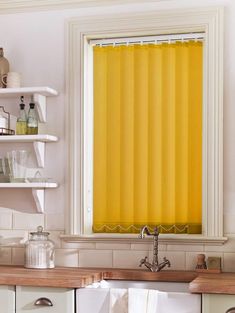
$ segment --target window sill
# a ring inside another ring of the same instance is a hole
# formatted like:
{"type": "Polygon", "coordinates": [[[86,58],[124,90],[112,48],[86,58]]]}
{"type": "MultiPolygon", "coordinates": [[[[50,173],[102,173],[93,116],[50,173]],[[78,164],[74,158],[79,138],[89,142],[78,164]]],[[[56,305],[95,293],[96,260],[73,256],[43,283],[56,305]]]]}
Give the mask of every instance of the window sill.
{"type": "MultiPolygon", "coordinates": [[[[138,238],[137,234],[130,235],[116,234],[97,234],[95,235],[60,235],[61,240],[68,242],[78,242],[83,243],[87,242],[94,243],[98,242],[107,243],[149,243],[153,238],[149,236],[142,239],[138,238]]],[[[229,239],[226,237],[211,237],[199,235],[187,235],[165,234],[160,234],[159,239],[159,244],[177,244],[175,245],[184,244],[190,245],[193,244],[203,244],[218,245],[222,245],[229,239]]]]}

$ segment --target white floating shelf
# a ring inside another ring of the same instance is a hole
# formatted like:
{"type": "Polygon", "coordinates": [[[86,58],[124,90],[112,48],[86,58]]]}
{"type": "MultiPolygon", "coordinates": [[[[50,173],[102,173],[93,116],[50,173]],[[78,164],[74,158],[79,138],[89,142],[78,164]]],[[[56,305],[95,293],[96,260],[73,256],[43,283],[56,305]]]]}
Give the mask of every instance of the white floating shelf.
{"type": "Polygon", "coordinates": [[[57,96],[58,94],[59,93],[55,90],[49,87],[23,87],[19,88],[1,88],[0,91],[0,97],[9,98],[11,98],[17,96],[31,95],[35,94],[39,94],[45,96],[57,96]]]}
{"type": "Polygon", "coordinates": [[[28,142],[56,142],[58,141],[58,137],[50,135],[44,134],[40,134],[36,135],[4,135],[0,136],[0,143],[4,143],[4,142],[8,143],[15,142],[23,142],[27,143],[28,142]]]}
{"type": "Polygon", "coordinates": [[[25,183],[21,182],[23,183],[0,183],[0,188],[27,188],[44,189],[57,188],[58,186],[58,184],[54,182],[48,183],[50,182],[39,182],[29,183],[25,183]]]}
{"type": "Polygon", "coordinates": [[[37,209],[37,210],[39,213],[43,213],[44,212],[45,204],[45,189],[51,189],[59,187],[57,183],[0,183],[0,188],[28,188],[32,189],[32,193],[37,209]]]}
{"type": "Polygon", "coordinates": [[[55,90],[49,87],[23,87],[19,88],[1,88],[0,91],[0,98],[12,98],[18,96],[32,95],[33,97],[33,101],[35,102],[40,122],[46,122],[46,97],[51,96],[57,96],[58,92],[55,90]]]}
{"type": "Polygon", "coordinates": [[[0,136],[0,143],[22,142],[29,143],[33,142],[33,145],[36,156],[37,162],[39,167],[43,169],[45,162],[45,143],[56,142],[58,141],[58,137],[50,135],[44,134],[39,134],[37,135],[11,135],[5,136],[7,135],[0,136]]]}

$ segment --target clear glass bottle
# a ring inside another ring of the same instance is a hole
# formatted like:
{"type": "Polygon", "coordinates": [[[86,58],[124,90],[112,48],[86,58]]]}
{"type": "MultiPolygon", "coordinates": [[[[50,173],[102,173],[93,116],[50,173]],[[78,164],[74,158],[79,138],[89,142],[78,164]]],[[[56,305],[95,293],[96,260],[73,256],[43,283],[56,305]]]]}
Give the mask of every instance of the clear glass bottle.
{"type": "Polygon", "coordinates": [[[27,134],[31,135],[36,134],[38,134],[38,121],[37,114],[35,108],[35,103],[34,103],[31,98],[31,101],[29,105],[30,106],[28,114],[27,123],[27,134]]]}
{"type": "Polygon", "coordinates": [[[16,134],[19,135],[26,135],[27,133],[27,117],[25,109],[25,104],[23,103],[24,99],[23,95],[21,98],[20,108],[19,115],[18,119],[17,117],[16,128],[16,134]]]}
{"type": "Polygon", "coordinates": [[[2,76],[8,73],[9,71],[9,64],[8,60],[4,57],[4,53],[3,48],[0,48],[0,88],[4,88],[7,86],[2,83],[2,76]]]}
{"type": "Polygon", "coordinates": [[[55,246],[53,241],[49,240],[48,235],[49,237],[49,232],[43,232],[43,228],[42,226],[38,226],[37,228],[37,232],[31,232],[30,235],[29,239],[25,244],[25,267],[28,268],[39,268],[37,269],[53,268],[55,267],[54,260],[54,252],[55,246]]]}

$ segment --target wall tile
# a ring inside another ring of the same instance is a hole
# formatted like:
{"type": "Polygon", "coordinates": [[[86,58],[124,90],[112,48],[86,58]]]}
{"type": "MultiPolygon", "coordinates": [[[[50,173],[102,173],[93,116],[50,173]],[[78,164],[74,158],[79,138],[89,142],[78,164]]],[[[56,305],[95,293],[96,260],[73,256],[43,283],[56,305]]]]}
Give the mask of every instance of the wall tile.
{"type": "Polygon", "coordinates": [[[223,271],[228,272],[235,272],[235,253],[224,253],[224,262],[223,271]]]}
{"type": "MultiPolygon", "coordinates": [[[[136,244],[131,244],[131,249],[136,250],[143,250],[147,251],[148,250],[152,250],[153,248],[153,243],[145,244],[141,244],[137,243],[139,244],[134,243],[136,244]]],[[[160,252],[161,251],[165,251],[166,249],[166,245],[162,244],[159,244],[158,248],[160,252]]]]}
{"type": "Polygon", "coordinates": [[[45,214],[45,228],[50,231],[51,230],[64,230],[64,214],[45,214]]]}
{"type": "Polygon", "coordinates": [[[42,214],[37,214],[19,213],[13,213],[13,228],[16,229],[32,230],[36,230],[39,225],[40,227],[40,225],[44,227],[44,215],[42,214]]]}
{"type": "Polygon", "coordinates": [[[113,267],[122,268],[136,268],[140,269],[139,264],[140,264],[140,260],[146,256],[149,256],[149,252],[148,250],[144,251],[124,251],[120,250],[118,251],[113,251],[113,267]]]}
{"type": "Polygon", "coordinates": [[[227,234],[235,234],[235,215],[233,214],[224,214],[224,233],[227,234]]]}
{"type": "Polygon", "coordinates": [[[62,248],[79,249],[95,249],[96,245],[95,243],[87,243],[71,242],[66,242],[62,240],[61,243],[62,248]]]}
{"type": "Polygon", "coordinates": [[[25,249],[23,248],[13,248],[12,251],[12,264],[15,265],[24,265],[24,255],[25,249]]]}
{"type": "Polygon", "coordinates": [[[78,250],[76,249],[56,249],[55,252],[55,264],[56,266],[71,267],[78,267],[78,250]]]}
{"type": "Polygon", "coordinates": [[[182,245],[182,244],[180,245],[167,245],[167,250],[170,251],[185,251],[189,252],[190,251],[204,251],[204,246],[202,245],[190,244],[192,245],[184,245],[186,244],[182,245]]]}
{"type": "Polygon", "coordinates": [[[28,238],[28,232],[23,230],[0,230],[0,245],[19,246],[23,244],[28,238]]]}
{"type": "Polygon", "coordinates": [[[106,267],[111,268],[113,263],[112,260],[112,251],[110,250],[80,250],[79,253],[79,267],[106,267]]]}
{"type": "Polygon", "coordinates": [[[121,244],[115,243],[96,243],[96,249],[111,250],[130,250],[131,248],[131,244],[119,243],[121,244]]]}
{"type": "Polygon", "coordinates": [[[0,246],[0,264],[2,265],[7,264],[11,264],[11,248],[1,248],[0,246]]]}
{"type": "Polygon", "coordinates": [[[2,211],[0,213],[0,229],[12,229],[12,212],[2,211]]]}

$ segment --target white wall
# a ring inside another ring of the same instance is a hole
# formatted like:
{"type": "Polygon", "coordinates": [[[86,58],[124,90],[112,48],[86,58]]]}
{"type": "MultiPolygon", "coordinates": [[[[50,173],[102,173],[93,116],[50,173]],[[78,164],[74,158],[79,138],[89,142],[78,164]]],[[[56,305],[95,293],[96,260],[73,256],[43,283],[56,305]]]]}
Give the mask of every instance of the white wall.
{"type": "MultiPolygon", "coordinates": [[[[65,88],[65,26],[67,18],[107,13],[138,12],[171,8],[221,5],[225,6],[224,84],[224,199],[225,235],[229,235],[229,242],[221,247],[199,245],[189,246],[179,246],[161,245],[161,253],[172,259],[173,269],[194,269],[196,254],[204,251],[207,255],[222,256],[224,271],[235,271],[235,153],[235,142],[234,138],[235,128],[234,118],[235,114],[234,96],[235,74],[235,43],[233,34],[235,27],[235,2],[231,0],[180,0],[168,1],[164,0],[159,2],[146,2],[106,7],[84,8],[74,10],[46,11],[0,15],[0,46],[4,47],[5,54],[11,64],[11,70],[21,72],[24,86],[50,86],[60,91],[60,96],[48,99],[48,122],[45,127],[48,133],[59,135],[60,140],[57,144],[47,144],[45,175],[59,181],[60,189],[46,192],[46,214],[42,215],[35,214],[35,209],[30,192],[12,191],[0,191],[0,204],[5,207],[0,210],[0,243],[11,244],[19,242],[22,236],[27,236],[27,231],[34,229],[37,225],[41,224],[51,231],[51,236],[55,240],[57,249],[57,264],[69,266],[93,266],[136,267],[140,258],[151,253],[151,245],[135,244],[112,245],[99,243],[75,244],[66,244],[60,241],[58,235],[64,230],[64,216],[65,200],[64,193],[65,165],[66,161],[65,154],[64,129],[66,105],[65,88]],[[17,208],[21,208],[16,211],[11,209],[17,208]]],[[[23,264],[23,248],[14,246],[0,249],[0,264],[23,264]]],[[[0,147],[0,156],[12,147],[7,145],[0,147]]],[[[20,99],[16,99],[9,102],[17,104],[20,99]]]]}

